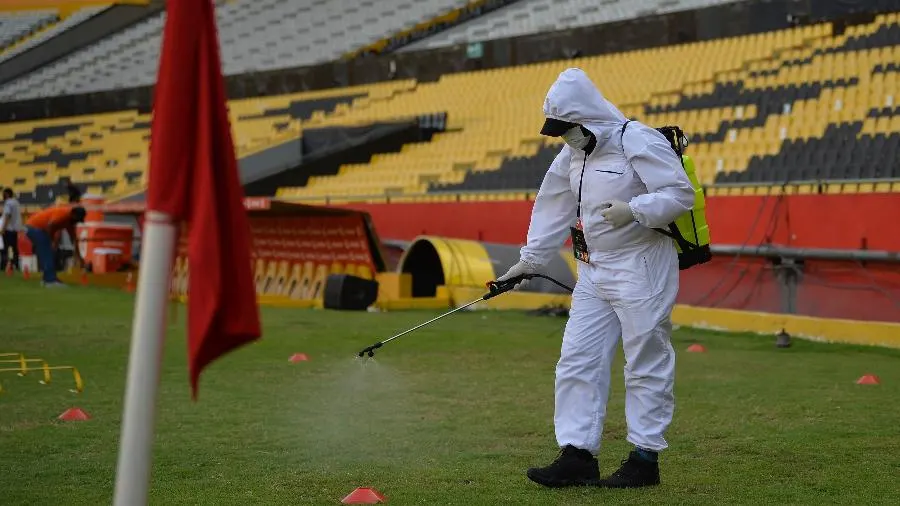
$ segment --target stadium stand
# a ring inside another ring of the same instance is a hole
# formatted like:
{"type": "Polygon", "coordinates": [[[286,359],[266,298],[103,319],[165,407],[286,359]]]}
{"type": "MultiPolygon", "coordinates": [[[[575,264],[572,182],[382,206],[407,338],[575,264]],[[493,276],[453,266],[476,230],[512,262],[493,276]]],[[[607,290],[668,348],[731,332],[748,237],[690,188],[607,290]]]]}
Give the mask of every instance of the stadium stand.
{"type": "Polygon", "coordinates": [[[465,5],[444,12],[438,16],[420,22],[411,27],[400,31],[366,46],[361,47],[344,55],[344,59],[352,59],[364,55],[380,54],[394,51],[399,48],[430,37],[439,32],[465,23],[472,19],[484,16],[495,10],[500,9],[520,0],[469,0],[465,5]]]}
{"type": "MultiPolygon", "coordinates": [[[[648,108],[649,117],[657,123],[676,120],[688,111],[718,110],[729,103],[745,107],[755,104],[752,116],[722,121],[695,130],[695,157],[706,182],[729,183],[841,180],[899,178],[896,157],[889,156],[898,143],[898,122],[890,119],[891,107],[896,99],[896,73],[882,72],[900,58],[900,30],[897,13],[879,17],[874,23],[850,28],[843,34],[819,41],[811,46],[793,50],[780,57],[757,63],[747,71],[717,81],[714,88],[683,97],[674,103],[648,108]]],[[[801,191],[813,191],[812,185],[801,191]]]]}
{"type": "MultiPolygon", "coordinates": [[[[466,4],[466,0],[362,0],[358,2],[336,2],[332,0],[259,0],[255,1],[218,2],[216,10],[224,73],[228,75],[307,65],[333,60],[352,50],[374,42],[426,19],[438,16],[443,12],[466,4]]],[[[161,12],[121,32],[0,87],[0,98],[20,100],[32,98],[124,88],[152,84],[155,80],[165,12],[161,12]]]]}
{"type": "Polygon", "coordinates": [[[0,63],[23,53],[47,40],[60,34],[110,7],[106,5],[90,6],[79,9],[68,15],[61,15],[55,11],[47,11],[43,14],[34,14],[40,11],[32,11],[25,15],[7,14],[0,16],[0,63]],[[35,18],[40,15],[40,22],[35,25],[31,25],[24,35],[20,35],[10,43],[5,35],[9,19],[35,18]]]}
{"type": "MultiPolygon", "coordinates": [[[[306,187],[283,189],[279,194],[285,196],[321,197],[327,195],[361,195],[415,193],[439,190],[467,190],[534,189],[538,184],[511,184],[512,179],[495,176],[501,186],[479,187],[465,182],[484,172],[502,169],[503,159],[521,157],[534,158],[544,142],[537,132],[542,120],[541,106],[532,97],[543,96],[559,71],[574,64],[569,60],[510,68],[446,75],[436,83],[420,83],[414,93],[400,96],[367,111],[360,120],[371,120],[400,111],[407,113],[427,112],[440,103],[445,107],[449,118],[448,132],[435,135],[430,143],[409,146],[403,152],[376,157],[367,165],[344,167],[336,177],[312,178],[306,187]]],[[[646,115],[645,109],[714,87],[714,80],[741,73],[750,62],[772,60],[776,54],[829,40],[829,25],[822,24],[777,32],[578,59],[577,64],[594,77],[601,89],[631,117],[646,116],[647,122],[656,123],[664,119],[662,114],[646,115]],[[672,62],[692,62],[673,66],[672,62]]],[[[726,120],[726,107],[705,109],[702,117],[692,111],[668,113],[688,131],[718,130],[721,122],[726,120]]],[[[699,169],[705,182],[712,182],[715,171],[710,171],[707,164],[699,169]]],[[[746,107],[745,115],[755,115],[754,107],[746,107]]],[[[351,110],[343,120],[353,118],[356,112],[351,110]]]]}
{"type": "Polygon", "coordinates": [[[742,0],[578,0],[526,0],[480,17],[474,20],[399,49],[402,52],[439,48],[464,43],[469,43],[500,38],[514,37],[541,32],[568,29],[631,19],[656,13],[674,12],[721,4],[738,2],[742,0]]]}
{"type": "MultiPolygon", "coordinates": [[[[560,141],[548,141],[537,134],[543,116],[533,97],[542,97],[558,72],[569,66],[581,66],[627,115],[652,125],[677,124],[692,136],[690,150],[703,184],[717,186],[709,191],[746,192],[754,183],[764,187],[789,181],[808,182],[801,191],[816,191],[820,180],[882,179],[880,183],[831,185],[826,191],[896,191],[898,115],[895,96],[900,55],[900,29],[897,12],[842,30],[825,23],[714,40],[480,71],[444,74],[437,82],[389,81],[371,85],[230,101],[237,152],[242,158],[300,138],[304,128],[355,127],[438,114],[447,118],[447,127],[426,141],[406,145],[398,152],[375,154],[368,163],[343,164],[335,175],[312,175],[304,185],[279,188],[278,197],[334,202],[368,196],[398,200],[440,200],[452,198],[447,192],[476,191],[488,194],[462,198],[492,199],[519,198],[535,191],[560,141]]],[[[106,114],[2,124],[0,128],[0,185],[12,185],[26,203],[46,203],[58,197],[69,180],[112,198],[140,192],[145,182],[149,117],[135,109],[106,114]]],[[[136,42],[158,40],[161,17],[156,16],[89,49],[97,57],[80,61],[93,70],[135,50],[143,52],[140,65],[149,66],[157,50],[136,42]]],[[[291,2],[269,0],[256,3],[236,2],[218,6],[223,39],[236,36],[231,26],[253,31],[247,21],[271,20],[278,7],[291,2]]],[[[102,78],[77,72],[58,82],[44,83],[46,69],[26,77],[49,93],[65,92],[72,86],[92,86],[102,78]]],[[[121,78],[138,67],[127,66],[104,77],[123,85],[121,78]]],[[[251,47],[262,39],[236,34],[249,45],[223,41],[226,47],[251,47]]],[[[678,7],[650,2],[663,10],[678,7]]],[[[362,1],[361,7],[376,9],[362,1]]]]}
{"type": "MultiPolygon", "coordinates": [[[[49,203],[66,194],[66,182],[71,181],[91,192],[112,198],[138,192],[145,187],[150,117],[135,110],[129,110],[111,114],[0,124],[0,186],[14,187],[23,204],[49,203]]],[[[321,126],[328,116],[342,117],[352,101],[354,109],[363,110],[413,86],[413,81],[395,81],[354,88],[336,89],[253,99],[230,101],[230,118],[234,126],[234,142],[239,157],[247,156],[284,142],[296,142],[304,127],[321,126]]]]}
{"type": "MultiPolygon", "coordinates": [[[[897,156],[900,127],[896,106],[896,62],[900,60],[900,29],[897,13],[879,16],[874,23],[852,27],[841,35],[830,34],[828,25],[688,45],[579,60],[577,64],[593,75],[601,88],[630,116],[652,125],[678,124],[692,134],[692,145],[688,148],[696,163],[703,184],[758,183],[764,187],[711,189],[712,194],[768,191],[770,186],[788,181],[801,182],[797,191],[802,193],[821,192],[821,182],[846,180],[848,184],[830,184],[827,192],[900,191],[900,167],[897,156]],[[677,75],[679,67],[665,63],[674,61],[705,62],[706,68],[691,67],[688,75],[677,75]],[[643,69],[646,74],[629,77],[618,74],[617,69],[643,69]],[[616,83],[629,83],[627,90],[616,83]]],[[[452,169],[466,162],[465,154],[447,154],[442,178],[427,187],[433,192],[520,190],[506,198],[520,198],[523,191],[536,189],[559,144],[545,144],[533,134],[540,109],[533,103],[520,103],[504,112],[492,101],[492,110],[484,120],[497,119],[476,134],[496,139],[497,133],[516,124],[521,125],[506,146],[495,140],[464,178],[452,169]],[[505,148],[510,150],[501,163],[495,163],[497,153],[505,148]]],[[[481,79],[481,88],[500,87],[504,96],[540,97],[540,90],[507,89],[537,83],[536,88],[546,88],[562,65],[469,74],[471,79],[481,79]]],[[[284,190],[283,194],[310,195],[339,192],[343,185],[336,178],[327,184],[311,184],[309,189],[284,190]]],[[[369,168],[353,168],[358,171],[382,171],[379,161],[374,161],[369,168]]],[[[404,188],[407,192],[424,191],[425,183],[404,188]]],[[[417,173],[429,174],[421,157],[417,173]]],[[[472,197],[482,199],[505,198],[501,194],[472,197]]],[[[450,110],[449,115],[474,113],[470,110],[450,110]]],[[[430,200],[452,197],[433,196],[430,200]]]]}
{"type": "Polygon", "coordinates": [[[5,13],[0,16],[0,50],[5,52],[8,48],[25,39],[47,26],[57,21],[58,17],[55,11],[49,10],[42,10],[38,11],[29,11],[22,13],[5,13]]]}

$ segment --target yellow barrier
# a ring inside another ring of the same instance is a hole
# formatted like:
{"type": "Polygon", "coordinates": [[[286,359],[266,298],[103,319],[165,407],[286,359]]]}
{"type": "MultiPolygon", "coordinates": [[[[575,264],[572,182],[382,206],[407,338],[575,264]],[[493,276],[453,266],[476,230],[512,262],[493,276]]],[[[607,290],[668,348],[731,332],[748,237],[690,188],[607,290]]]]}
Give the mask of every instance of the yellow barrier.
{"type": "Polygon", "coordinates": [[[17,363],[20,365],[19,370],[19,376],[24,376],[28,374],[29,370],[27,363],[31,362],[40,362],[44,377],[42,384],[49,384],[51,380],[51,374],[49,368],[49,364],[43,359],[38,358],[30,359],[26,359],[24,355],[20,355],[20,358],[15,360],[0,360],[0,363],[17,363]]]}
{"type": "MultiPolygon", "coordinates": [[[[75,389],[70,391],[77,393],[83,392],[84,386],[82,376],[76,367],[72,366],[50,366],[46,360],[41,358],[26,358],[24,354],[18,353],[0,353],[0,357],[16,357],[11,359],[0,360],[0,364],[6,363],[19,365],[18,367],[8,368],[0,368],[0,373],[7,372],[15,372],[18,376],[23,377],[27,375],[33,368],[29,368],[28,364],[37,362],[41,364],[40,369],[43,373],[43,380],[38,382],[43,385],[48,385],[52,383],[52,370],[71,370],[73,374],[75,389]]],[[[5,390],[0,382],[0,394],[5,390]]]]}
{"type": "Polygon", "coordinates": [[[783,330],[794,336],[812,340],[836,343],[857,344],[900,348],[900,324],[884,322],[851,320],[737,310],[677,305],[673,314],[673,323],[696,328],[703,328],[736,332],[751,332],[768,335],[773,335],[783,330]]]}
{"type": "MultiPolygon", "coordinates": [[[[773,336],[783,330],[795,337],[814,341],[900,348],[900,323],[850,320],[713,308],[696,307],[677,304],[673,313],[673,323],[684,327],[731,332],[747,332],[773,336]]],[[[404,298],[379,300],[376,306],[383,310],[439,309],[449,309],[472,301],[485,293],[485,289],[462,286],[445,287],[441,286],[438,291],[448,291],[450,296],[404,298]]],[[[548,307],[570,307],[571,296],[562,294],[518,292],[514,291],[472,306],[472,310],[531,310],[548,307]]]]}
{"type": "MultiPolygon", "coordinates": [[[[73,376],[75,384],[75,390],[69,389],[75,393],[79,393],[83,392],[83,381],[81,376],[77,369],[73,366],[50,366],[44,368],[45,376],[45,380],[40,382],[42,384],[50,384],[52,381],[52,377],[49,372],[51,370],[64,370],[71,369],[73,372],[73,376]]],[[[21,368],[0,368],[0,373],[5,372],[15,372],[21,374],[21,368]]],[[[2,387],[0,387],[0,392],[2,392],[2,387]]]]}
{"type": "Polygon", "coordinates": [[[69,390],[75,393],[79,393],[83,392],[83,383],[82,378],[77,368],[73,366],[52,366],[47,369],[54,370],[64,370],[71,369],[73,374],[73,378],[75,383],[75,390],[69,390]]]}

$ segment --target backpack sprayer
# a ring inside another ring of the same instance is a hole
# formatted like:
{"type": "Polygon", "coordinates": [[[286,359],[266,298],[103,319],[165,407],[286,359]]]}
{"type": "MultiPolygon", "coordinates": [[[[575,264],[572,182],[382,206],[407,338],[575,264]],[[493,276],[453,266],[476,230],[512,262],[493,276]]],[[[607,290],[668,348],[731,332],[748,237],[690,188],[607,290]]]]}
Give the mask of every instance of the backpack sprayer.
{"type": "Polygon", "coordinates": [[[536,278],[543,278],[553,283],[570,292],[574,289],[548,276],[534,273],[536,274],[524,274],[502,281],[492,281],[487,283],[488,293],[464,305],[447,312],[432,319],[382,341],[376,343],[362,350],[358,353],[358,357],[362,357],[367,354],[370,358],[374,356],[374,351],[390,341],[428,325],[442,318],[473,305],[481,301],[485,301],[512,290],[519,282],[536,278]]]}

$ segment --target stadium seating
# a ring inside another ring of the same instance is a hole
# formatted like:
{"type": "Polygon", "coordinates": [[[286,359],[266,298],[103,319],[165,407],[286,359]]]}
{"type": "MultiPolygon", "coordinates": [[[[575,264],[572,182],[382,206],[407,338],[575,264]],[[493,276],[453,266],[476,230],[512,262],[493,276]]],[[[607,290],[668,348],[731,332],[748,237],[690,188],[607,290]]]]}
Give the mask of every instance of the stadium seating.
{"type": "Polygon", "coordinates": [[[824,179],[864,179],[897,177],[896,159],[889,158],[886,150],[870,151],[867,146],[897,146],[896,125],[891,125],[888,112],[880,117],[882,109],[894,104],[896,89],[896,74],[882,71],[900,58],[900,28],[897,15],[881,16],[874,24],[851,28],[845,33],[755,64],[746,71],[718,79],[712,88],[674,98],[668,104],[656,103],[647,108],[647,119],[654,123],[678,122],[684,117],[695,133],[695,157],[699,172],[707,183],[808,181],[824,179]],[[729,118],[717,113],[729,104],[755,107],[740,118],[729,118]],[[881,133],[883,139],[876,141],[873,135],[881,133]],[[698,124],[691,124],[693,116],[699,119],[698,124]]]}
{"type": "MultiPolygon", "coordinates": [[[[822,191],[820,180],[846,180],[847,184],[830,184],[825,191],[898,191],[900,174],[897,155],[900,144],[900,122],[896,97],[900,39],[897,13],[879,16],[874,23],[852,27],[836,36],[826,24],[778,32],[582,59],[576,63],[592,75],[600,88],[629,116],[655,126],[678,124],[691,135],[690,154],[694,157],[701,182],[725,186],[730,183],[768,187],[788,181],[799,182],[800,192],[822,191]],[[855,182],[882,178],[885,183],[855,182]]],[[[419,84],[416,92],[385,103],[383,112],[424,109],[445,105],[453,131],[435,136],[432,142],[408,146],[401,153],[377,156],[368,164],[342,167],[339,176],[312,178],[306,188],[283,188],[279,195],[301,197],[391,194],[392,201],[403,200],[402,195],[432,191],[431,200],[457,197],[442,196],[437,192],[486,191],[513,193],[475,196],[480,199],[521,198],[524,192],[536,190],[559,143],[542,139],[535,133],[541,121],[539,101],[558,71],[573,63],[563,62],[446,76],[435,84],[419,84]]],[[[748,190],[720,188],[711,190],[738,193],[748,190]]]]}
{"type": "MultiPolygon", "coordinates": [[[[335,59],[353,49],[364,46],[456,7],[466,4],[466,0],[362,0],[348,3],[329,0],[241,0],[229,2],[217,1],[217,19],[224,71],[227,75],[308,65],[335,59]]],[[[152,84],[155,80],[165,11],[49,65],[0,87],[0,99],[24,99],[132,87],[152,84]]]]}
{"type": "MultiPolygon", "coordinates": [[[[466,174],[499,169],[505,158],[534,157],[544,141],[538,133],[543,118],[541,110],[542,98],[560,70],[572,65],[582,67],[593,77],[604,93],[630,117],[643,116],[646,105],[711,87],[717,76],[740,73],[749,62],[770,59],[777,53],[828,38],[828,24],[756,35],[579,59],[478,72],[445,75],[437,83],[419,83],[414,93],[404,94],[364,111],[350,110],[340,121],[374,121],[400,113],[411,114],[428,113],[439,107],[448,113],[449,131],[435,136],[431,142],[407,146],[401,153],[375,156],[369,164],[343,167],[339,175],[313,178],[305,188],[284,188],[279,195],[299,197],[421,193],[431,189],[511,189],[507,183],[489,188],[472,188],[464,184],[466,174]]],[[[681,121],[686,130],[718,127],[719,119],[706,115],[704,124],[681,121]]],[[[537,188],[533,185],[516,185],[517,189],[537,188]]],[[[682,119],[693,118],[688,114],[682,114],[682,119]]]]}
{"type": "MultiPolygon", "coordinates": [[[[338,201],[368,195],[373,200],[437,200],[455,198],[446,192],[479,191],[478,199],[520,198],[535,191],[560,141],[546,139],[537,134],[542,121],[541,100],[558,73],[571,65],[585,68],[605,94],[629,116],[655,126],[678,124],[692,137],[689,152],[695,160],[699,178],[715,192],[746,192],[790,181],[803,182],[803,191],[822,191],[820,180],[845,180],[847,184],[829,185],[826,191],[898,191],[897,151],[900,128],[896,93],[900,42],[897,12],[835,34],[829,23],[745,36],[486,71],[448,74],[435,82],[395,81],[365,86],[230,102],[237,152],[241,157],[301,136],[303,127],[356,126],[446,112],[448,127],[429,141],[406,145],[400,152],[375,155],[369,162],[342,166],[336,176],[313,176],[305,186],[278,189],[278,197],[338,201]],[[880,178],[885,183],[853,182],[880,178]]],[[[0,184],[9,184],[37,203],[61,193],[61,177],[91,184],[108,196],[121,196],[143,188],[149,118],[132,110],[111,114],[0,125],[0,184]]]]}
{"type": "MultiPolygon", "coordinates": [[[[896,156],[900,143],[900,112],[893,106],[897,98],[897,70],[895,62],[900,61],[900,28],[894,15],[892,21],[850,31],[842,43],[804,53],[773,68],[759,70],[748,77],[759,85],[774,86],[776,100],[781,97],[782,103],[771,104],[765,112],[773,116],[780,116],[777,138],[785,140],[774,151],[758,149],[752,152],[745,169],[719,173],[715,181],[749,183],[757,182],[878,179],[900,179],[900,165],[896,156]],[[779,114],[781,108],[788,114],[779,114]]],[[[765,114],[759,114],[752,126],[760,126],[769,122],[765,114]]]]}
{"type": "MultiPolygon", "coordinates": [[[[705,183],[741,182],[744,188],[712,188],[711,193],[768,192],[772,183],[794,182],[795,192],[900,191],[897,179],[900,175],[896,154],[899,141],[896,114],[896,64],[900,43],[896,15],[881,16],[873,25],[857,27],[838,37],[829,37],[807,47],[788,52],[779,58],[754,63],[749,71],[720,77],[710,89],[673,96],[660,95],[639,117],[652,125],[677,123],[694,132],[691,152],[698,164],[698,172],[705,183]]],[[[552,156],[553,150],[546,149],[531,160],[509,160],[502,170],[509,175],[472,174],[463,185],[443,189],[470,189],[535,188],[552,156]],[[529,176],[517,170],[528,165],[529,176]]]]}
{"type": "Polygon", "coordinates": [[[60,20],[60,14],[53,11],[31,11],[26,15],[20,15],[19,18],[41,19],[39,23],[30,25],[28,32],[18,36],[12,43],[7,43],[7,36],[1,34],[7,30],[7,19],[16,19],[9,15],[0,16],[0,63],[21,54],[45,41],[62,33],[110,7],[107,5],[83,7],[68,15],[64,15],[60,20]]]}
{"type": "MultiPolygon", "coordinates": [[[[24,204],[50,202],[65,194],[66,180],[88,187],[88,191],[112,198],[140,191],[146,183],[150,117],[131,110],[108,114],[37,121],[0,124],[0,185],[14,188],[24,204]]],[[[356,109],[363,110],[413,86],[413,81],[395,81],[360,87],[326,90],[271,97],[232,101],[229,106],[234,132],[234,141],[238,156],[245,156],[299,137],[303,127],[320,125],[328,115],[341,117],[351,101],[356,109]]]]}
{"type": "Polygon", "coordinates": [[[0,50],[4,51],[9,47],[26,38],[41,29],[58,20],[56,12],[51,10],[41,10],[39,11],[28,11],[20,13],[3,13],[0,17],[0,50]]]}
{"type": "Polygon", "coordinates": [[[521,0],[506,8],[501,9],[402,48],[397,52],[402,52],[437,48],[466,43],[520,36],[547,31],[561,30],[626,20],[653,14],[695,9],[712,5],[737,2],[741,0],[537,0],[521,0]]]}

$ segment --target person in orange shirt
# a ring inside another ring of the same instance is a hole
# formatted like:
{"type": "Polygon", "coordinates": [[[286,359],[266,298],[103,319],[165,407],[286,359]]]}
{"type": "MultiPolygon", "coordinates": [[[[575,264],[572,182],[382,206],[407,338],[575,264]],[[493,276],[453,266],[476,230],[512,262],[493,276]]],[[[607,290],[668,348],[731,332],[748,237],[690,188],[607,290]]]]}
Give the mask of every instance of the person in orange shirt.
{"type": "Polygon", "coordinates": [[[86,212],[82,206],[59,205],[42,210],[29,217],[25,224],[26,236],[32,243],[38,259],[39,268],[43,271],[43,286],[62,286],[56,275],[54,245],[58,239],[57,237],[64,229],[68,233],[73,242],[75,259],[78,263],[82,263],[75,228],[76,224],[84,221],[86,212]]]}

